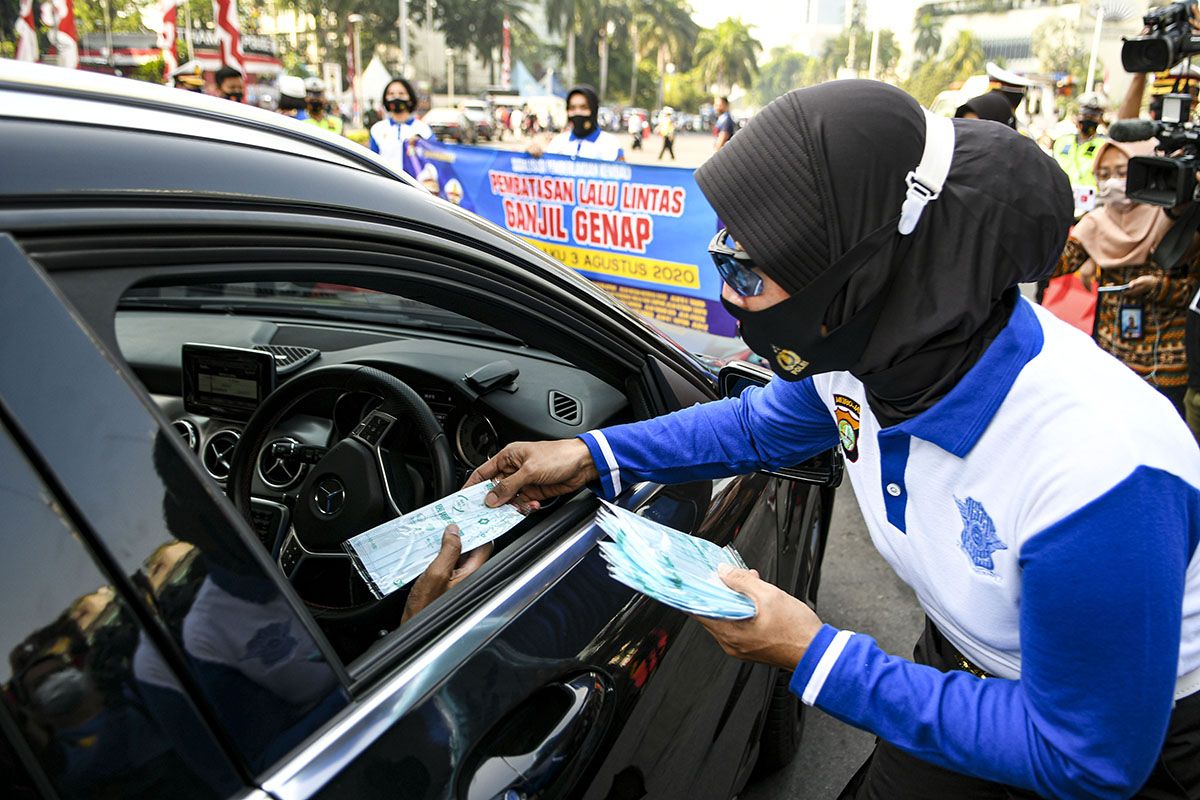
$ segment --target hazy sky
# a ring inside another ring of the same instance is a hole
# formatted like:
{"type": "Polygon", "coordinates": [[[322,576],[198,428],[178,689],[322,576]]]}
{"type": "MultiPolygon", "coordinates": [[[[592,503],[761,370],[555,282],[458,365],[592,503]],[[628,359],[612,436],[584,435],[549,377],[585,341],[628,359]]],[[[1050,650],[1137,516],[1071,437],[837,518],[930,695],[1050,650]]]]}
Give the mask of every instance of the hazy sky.
{"type": "MultiPolygon", "coordinates": [[[[796,10],[805,0],[738,0],[732,3],[727,0],[690,0],[697,22],[707,27],[730,16],[740,16],[746,22],[755,26],[754,33],[764,46],[764,53],[775,46],[787,44],[794,35],[800,32],[800,17],[796,10]]],[[[891,29],[900,34],[905,34],[912,28],[913,15],[919,0],[866,0],[868,16],[868,25],[891,29]]]]}

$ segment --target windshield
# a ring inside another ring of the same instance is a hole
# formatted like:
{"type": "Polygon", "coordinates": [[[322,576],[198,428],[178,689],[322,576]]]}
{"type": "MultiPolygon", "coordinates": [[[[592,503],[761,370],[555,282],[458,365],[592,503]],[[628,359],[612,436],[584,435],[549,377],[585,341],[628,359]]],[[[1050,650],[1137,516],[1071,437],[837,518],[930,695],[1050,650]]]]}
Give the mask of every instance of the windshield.
{"type": "Polygon", "coordinates": [[[378,291],[340,284],[271,281],[263,282],[227,283],[135,288],[125,293],[120,304],[121,309],[174,308],[236,314],[264,314],[332,319],[483,335],[488,338],[520,343],[515,337],[457,313],[418,301],[378,291]]]}

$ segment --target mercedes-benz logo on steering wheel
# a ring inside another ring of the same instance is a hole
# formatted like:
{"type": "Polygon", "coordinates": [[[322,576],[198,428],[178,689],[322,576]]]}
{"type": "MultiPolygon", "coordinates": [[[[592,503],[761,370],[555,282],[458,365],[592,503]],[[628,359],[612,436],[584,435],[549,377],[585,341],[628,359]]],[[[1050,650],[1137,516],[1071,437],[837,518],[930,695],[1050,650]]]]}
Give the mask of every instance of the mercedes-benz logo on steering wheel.
{"type": "Polygon", "coordinates": [[[335,516],[345,504],[346,496],[346,488],[340,480],[334,477],[326,477],[316,484],[313,493],[313,502],[318,512],[325,516],[335,516]]]}

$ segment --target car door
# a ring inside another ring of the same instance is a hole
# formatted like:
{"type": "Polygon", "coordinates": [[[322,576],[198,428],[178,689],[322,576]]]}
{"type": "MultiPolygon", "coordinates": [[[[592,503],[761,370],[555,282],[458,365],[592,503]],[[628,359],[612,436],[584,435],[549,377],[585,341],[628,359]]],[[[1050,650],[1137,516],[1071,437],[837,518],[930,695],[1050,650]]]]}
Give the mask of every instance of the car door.
{"type": "MultiPolygon", "coordinates": [[[[278,797],[392,796],[397,784],[411,797],[493,796],[511,789],[533,796],[567,796],[601,780],[600,796],[679,773],[706,757],[701,749],[666,747],[638,760],[599,762],[618,740],[641,742],[653,721],[634,714],[648,685],[669,696],[658,707],[700,709],[719,723],[726,698],[667,691],[670,678],[661,665],[677,640],[706,654],[705,662],[675,657],[676,669],[698,681],[719,671],[738,670],[694,624],[610,580],[594,546],[600,531],[590,522],[596,501],[586,495],[564,504],[529,539],[526,552],[489,564],[475,589],[414,623],[407,639],[422,646],[386,656],[356,681],[340,673],[317,631],[298,609],[282,637],[270,621],[256,657],[269,659],[290,638],[303,637],[327,699],[280,711],[226,672],[222,683],[196,671],[196,662],[206,660],[176,631],[175,657],[188,668],[180,679],[242,772],[278,797]],[[285,718],[265,742],[242,729],[249,708],[285,718]]],[[[149,407],[140,403],[129,379],[64,305],[49,280],[7,239],[2,253],[9,324],[24,337],[8,337],[3,397],[23,412],[46,457],[71,488],[73,501],[95,518],[122,570],[136,571],[147,556],[135,544],[149,529],[161,531],[165,494],[161,472],[165,463],[194,481],[199,474],[168,441],[149,407]],[[127,485],[144,479],[140,496],[127,485]]],[[[681,528],[693,528],[706,517],[711,484],[633,488],[623,503],[681,528]]],[[[243,546],[254,539],[241,521],[229,519],[229,507],[201,491],[194,508],[209,507],[211,527],[225,532],[205,542],[220,566],[252,573],[264,567],[263,558],[243,546]]],[[[297,601],[277,579],[262,578],[291,610],[297,601]]],[[[158,636],[180,623],[163,613],[158,636]]],[[[725,788],[713,784],[700,796],[727,797],[725,788]]],[[[746,745],[744,738],[728,757],[738,760],[746,745]]],[[[151,602],[141,612],[153,619],[151,602]]]]}

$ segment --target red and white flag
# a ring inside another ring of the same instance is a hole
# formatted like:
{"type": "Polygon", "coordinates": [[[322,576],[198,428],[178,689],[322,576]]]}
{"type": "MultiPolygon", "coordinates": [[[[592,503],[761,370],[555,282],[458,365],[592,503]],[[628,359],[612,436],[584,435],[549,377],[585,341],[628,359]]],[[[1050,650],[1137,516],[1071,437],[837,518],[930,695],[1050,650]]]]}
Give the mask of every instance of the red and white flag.
{"type": "Polygon", "coordinates": [[[15,59],[22,61],[37,62],[39,55],[36,25],[33,9],[33,0],[20,0],[18,16],[15,25],[17,40],[15,59]]]}
{"type": "Polygon", "coordinates": [[[162,26],[158,37],[157,46],[161,51],[164,64],[164,80],[169,79],[171,74],[179,65],[176,51],[177,41],[177,18],[178,6],[181,0],[160,0],[160,7],[162,14],[162,26]]]}
{"type": "Polygon", "coordinates": [[[214,14],[223,65],[232,66],[244,74],[244,57],[240,35],[240,26],[238,17],[236,0],[213,0],[214,14]]]}
{"type": "Polygon", "coordinates": [[[503,20],[503,35],[501,69],[501,86],[506,89],[511,89],[511,43],[510,22],[509,18],[506,14],[503,20]]]}
{"type": "Polygon", "coordinates": [[[51,28],[49,36],[57,51],[60,65],[69,68],[77,68],[79,63],[79,55],[78,36],[74,12],[74,0],[48,0],[41,5],[41,17],[43,24],[51,28]]]}

